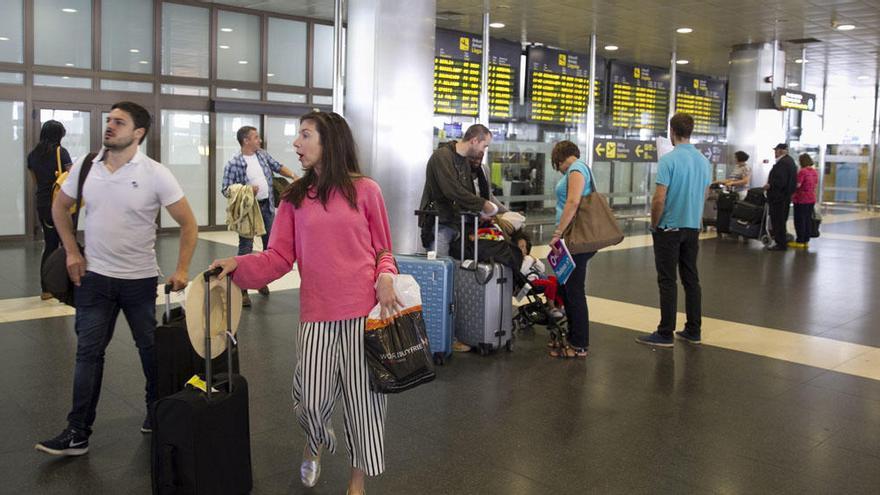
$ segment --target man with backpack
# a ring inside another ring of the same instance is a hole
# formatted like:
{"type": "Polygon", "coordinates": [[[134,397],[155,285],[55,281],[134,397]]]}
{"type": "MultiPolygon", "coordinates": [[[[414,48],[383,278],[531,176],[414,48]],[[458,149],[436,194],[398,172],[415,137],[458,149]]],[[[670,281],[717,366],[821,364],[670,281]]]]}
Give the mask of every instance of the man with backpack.
{"type": "MultiPolygon", "coordinates": [[[[67,417],[67,426],[57,437],[37,443],[36,449],[54,455],[78,456],[87,453],[101,390],[106,349],[112,337],[119,312],[124,314],[137,347],[146,381],[145,397],[147,405],[156,399],[157,370],[154,343],[157,289],[159,270],[154,248],[156,239],[156,217],[163,206],[181,227],[177,269],[167,280],[176,291],[187,286],[189,265],[197,240],[197,222],[180,186],[169,169],[140,152],[137,148],[149,131],[151,118],[146,109],[132,101],[114,104],[107,118],[102,150],[75,163],[52,205],[52,216],[66,252],[68,274],[75,287],[77,349],[73,388],[73,405],[67,417]],[[85,253],[80,252],[69,209],[80,195],[79,182],[83,183],[81,196],[89,211],[85,219],[85,253]]],[[[141,433],[151,433],[152,427],[147,416],[141,427],[141,433]]]]}

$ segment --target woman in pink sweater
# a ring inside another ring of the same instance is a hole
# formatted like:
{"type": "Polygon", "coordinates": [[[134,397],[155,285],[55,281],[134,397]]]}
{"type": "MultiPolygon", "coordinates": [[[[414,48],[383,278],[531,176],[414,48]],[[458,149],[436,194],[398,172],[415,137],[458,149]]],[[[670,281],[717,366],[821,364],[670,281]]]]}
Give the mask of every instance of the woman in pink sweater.
{"type": "Polygon", "coordinates": [[[794,222],[796,233],[796,241],[789,242],[788,246],[794,248],[807,248],[812,228],[812,221],[814,208],[816,201],[816,191],[818,183],[818,174],[814,167],[813,161],[809,155],[805,153],[799,156],[800,169],[797,174],[797,188],[791,199],[794,204],[794,222]]]}
{"type": "Polygon", "coordinates": [[[400,304],[393,288],[393,278],[397,272],[391,252],[391,238],[386,209],[379,185],[360,173],[352,133],[345,120],[336,113],[311,112],[301,117],[299,135],[293,144],[306,173],[285,190],[274,222],[268,248],[262,252],[215,261],[211,267],[223,267],[220,278],[230,273],[237,285],[243,289],[262,287],[288,273],[296,262],[300,276],[300,322],[297,341],[299,350],[293,385],[293,398],[297,418],[307,437],[300,472],[302,483],[311,488],[319,479],[321,448],[335,453],[337,440],[330,422],[336,400],[344,397],[345,438],[352,465],[348,494],[363,493],[365,475],[376,476],[384,471],[384,425],[386,413],[386,397],[370,389],[363,339],[366,317],[378,300],[384,313],[391,314],[400,304]]]}

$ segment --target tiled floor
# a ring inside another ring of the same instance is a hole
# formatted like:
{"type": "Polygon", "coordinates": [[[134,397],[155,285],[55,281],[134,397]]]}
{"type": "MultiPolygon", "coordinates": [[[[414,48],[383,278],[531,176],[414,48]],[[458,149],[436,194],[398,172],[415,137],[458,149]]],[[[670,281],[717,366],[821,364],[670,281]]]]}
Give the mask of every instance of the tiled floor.
{"type": "MultiPolygon", "coordinates": [[[[635,224],[627,248],[600,253],[590,262],[588,288],[592,313],[591,356],[584,362],[553,360],[546,356],[543,329],[519,334],[514,351],[482,358],[476,354],[456,355],[432,384],[390,398],[387,431],[387,473],[368,482],[368,492],[385,494],[604,493],[879,493],[880,485],[880,328],[875,301],[880,300],[880,244],[863,238],[880,238],[880,219],[858,215],[830,220],[807,252],[768,253],[756,243],[708,237],[701,244],[700,264],[706,322],[706,345],[653,351],[632,341],[657,323],[657,293],[651,248],[635,224]]],[[[75,341],[71,316],[55,315],[35,299],[39,245],[20,243],[0,247],[3,262],[0,289],[0,300],[0,393],[4,398],[0,412],[5,442],[0,447],[0,493],[149,493],[149,439],[137,431],[143,416],[143,382],[133,342],[122,318],[108,352],[104,388],[89,454],[81,459],[56,459],[32,450],[35,442],[60,432],[68,408],[75,341]]],[[[348,471],[345,451],[324,458],[322,479],[314,490],[304,489],[296,476],[304,439],[291,412],[290,386],[295,354],[293,335],[298,313],[298,281],[293,273],[269,298],[253,295],[253,308],[244,312],[240,333],[242,369],[250,384],[250,406],[255,493],[343,493],[348,471]]],[[[235,254],[222,235],[209,235],[201,240],[193,267],[202,267],[215,257],[235,254]]],[[[177,240],[169,236],[157,244],[161,265],[167,272],[174,266],[177,240]]]]}

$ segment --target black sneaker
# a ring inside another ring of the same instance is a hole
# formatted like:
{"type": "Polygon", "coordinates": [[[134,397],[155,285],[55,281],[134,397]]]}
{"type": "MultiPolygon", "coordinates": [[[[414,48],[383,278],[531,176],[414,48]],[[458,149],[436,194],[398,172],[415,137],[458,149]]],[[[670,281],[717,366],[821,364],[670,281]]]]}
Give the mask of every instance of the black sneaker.
{"type": "Polygon", "coordinates": [[[152,425],[150,421],[149,415],[147,415],[144,420],[140,429],[141,433],[146,434],[150,434],[153,432],[152,425]]]}
{"type": "Polygon", "coordinates": [[[701,336],[692,334],[692,333],[686,330],[676,331],[675,336],[680,339],[692,344],[701,344],[701,336]]]}
{"type": "Polygon", "coordinates": [[[41,442],[35,445],[35,449],[52,455],[62,456],[79,456],[87,453],[89,449],[88,438],[84,433],[72,428],[67,428],[55,438],[41,442]]]}
{"type": "Polygon", "coordinates": [[[654,332],[648,335],[636,338],[636,342],[641,344],[648,345],[653,347],[666,348],[671,348],[674,346],[673,337],[665,337],[656,332],[654,332]]]}

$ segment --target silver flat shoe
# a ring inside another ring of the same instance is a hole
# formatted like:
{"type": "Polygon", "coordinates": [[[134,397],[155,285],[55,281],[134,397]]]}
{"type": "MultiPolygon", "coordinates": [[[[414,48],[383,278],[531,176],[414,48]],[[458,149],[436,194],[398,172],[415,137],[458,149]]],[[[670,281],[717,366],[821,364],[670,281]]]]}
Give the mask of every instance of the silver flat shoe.
{"type": "Polygon", "coordinates": [[[301,480],[304,486],[311,488],[315,486],[319,478],[321,470],[320,459],[311,460],[307,459],[303,459],[300,470],[301,480]]]}

